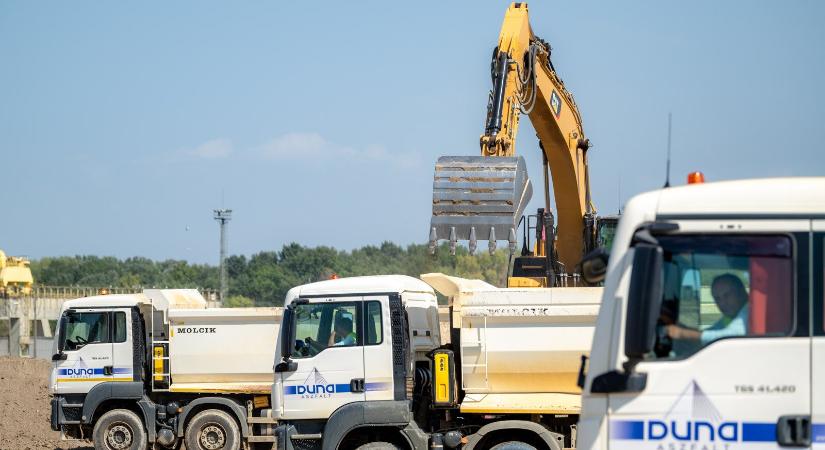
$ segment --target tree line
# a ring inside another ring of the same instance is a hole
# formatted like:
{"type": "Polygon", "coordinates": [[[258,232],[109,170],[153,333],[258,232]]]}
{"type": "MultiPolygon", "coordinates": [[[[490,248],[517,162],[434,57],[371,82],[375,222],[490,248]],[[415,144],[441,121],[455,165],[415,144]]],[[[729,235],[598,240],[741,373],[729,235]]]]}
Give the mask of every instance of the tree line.
{"type": "MultiPolygon", "coordinates": [[[[435,255],[430,255],[427,245],[414,244],[404,247],[386,241],[379,246],[366,246],[350,251],[337,250],[331,247],[308,247],[295,243],[287,244],[279,251],[263,251],[248,257],[244,255],[233,255],[227,258],[227,269],[229,280],[228,306],[281,306],[287,290],[297,285],[328,279],[335,274],[341,277],[387,274],[403,274],[415,277],[423,273],[440,272],[466,278],[482,279],[496,286],[505,286],[508,269],[508,251],[500,248],[493,256],[482,250],[472,257],[465,248],[458,247],[453,257],[444,243],[435,255]]],[[[193,264],[180,260],[155,261],[140,256],[123,259],[87,255],[77,256],[47,257],[32,261],[31,267],[36,284],[44,285],[138,288],[153,287],[219,289],[219,271],[217,266],[205,264],[193,264]]]]}

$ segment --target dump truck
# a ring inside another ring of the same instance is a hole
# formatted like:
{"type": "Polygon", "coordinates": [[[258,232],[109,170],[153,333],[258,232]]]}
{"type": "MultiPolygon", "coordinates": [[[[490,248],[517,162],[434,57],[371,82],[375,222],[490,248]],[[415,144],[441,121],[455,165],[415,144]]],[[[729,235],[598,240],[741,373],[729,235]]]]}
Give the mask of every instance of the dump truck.
{"type": "Polygon", "coordinates": [[[576,425],[580,408],[580,392],[577,383],[581,357],[589,351],[600,298],[601,288],[498,288],[478,280],[467,280],[439,274],[426,274],[420,279],[395,275],[344,278],[308,284],[291,289],[287,294],[278,347],[270,415],[279,422],[273,430],[279,449],[398,449],[461,448],[466,450],[539,449],[559,450],[576,446],[576,425]],[[449,344],[442,345],[436,290],[449,299],[449,344]]]}
{"type": "Polygon", "coordinates": [[[254,431],[272,420],[255,416],[269,407],[279,312],[274,308],[208,308],[205,299],[194,289],[148,289],[139,294],[93,296],[67,301],[63,304],[55,337],[49,386],[51,395],[51,426],[65,439],[87,439],[93,441],[96,449],[115,449],[178,448],[183,441],[188,449],[236,449],[251,442],[273,440],[271,436],[255,436],[254,431]]]}
{"type": "MultiPolygon", "coordinates": [[[[639,194],[626,204],[607,263],[604,296],[588,365],[579,430],[579,448],[590,450],[653,449],[734,449],[825,448],[825,239],[825,177],[740,180],[691,184],[639,194]]],[[[604,275],[605,260],[584,262],[588,278],[604,275]]],[[[691,181],[701,181],[703,177],[691,176],[691,181]]]]}

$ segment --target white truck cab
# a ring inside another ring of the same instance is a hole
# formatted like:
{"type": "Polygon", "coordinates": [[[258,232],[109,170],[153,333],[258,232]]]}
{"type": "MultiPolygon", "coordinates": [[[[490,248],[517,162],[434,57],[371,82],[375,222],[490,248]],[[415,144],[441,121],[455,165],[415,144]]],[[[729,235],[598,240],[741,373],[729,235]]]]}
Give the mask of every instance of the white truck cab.
{"type": "Polygon", "coordinates": [[[276,375],[272,393],[273,417],[279,420],[279,448],[290,449],[295,441],[308,440],[320,441],[323,432],[324,449],[352,445],[341,441],[353,428],[367,426],[360,435],[367,441],[370,433],[381,435],[383,425],[395,427],[412,423],[408,399],[411,395],[415,361],[426,361],[425,354],[440,345],[437,299],[432,288],[421,280],[404,276],[381,276],[345,278],[309,284],[291,289],[286,296],[284,315],[278,347],[281,357],[275,368],[276,375]]]}
{"type": "Polygon", "coordinates": [[[618,226],[608,264],[603,297],[586,376],[578,440],[579,449],[724,449],[825,448],[825,330],[823,326],[825,261],[825,178],[778,178],[695,184],[640,194],[629,201],[618,226]]]}

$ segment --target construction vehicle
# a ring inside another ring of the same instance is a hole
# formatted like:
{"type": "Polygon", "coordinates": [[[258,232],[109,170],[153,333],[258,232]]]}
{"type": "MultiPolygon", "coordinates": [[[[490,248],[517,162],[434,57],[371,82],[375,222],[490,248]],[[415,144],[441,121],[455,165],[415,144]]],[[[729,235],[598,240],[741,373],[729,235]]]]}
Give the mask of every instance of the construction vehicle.
{"type": "Polygon", "coordinates": [[[7,256],[1,249],[0,251],[0,297],[17,297],[30,295],[32,290],[33,280],[29,259],[22,257],[7,256]]]}
{"type": "Polygon", "coordinates": [[[580,397],[577,381],[580,358],[590,348],[594,323],[598,311],[601,288],[497,288],[482,281],[461,279],[439,274],[427,274],[420,279],[395,275],[340,278],[294,287],[287,294],[275,368],[271,416],[277,419],[277,448],[282,450],[335,449],[394,449],[461,448],[465,450],[529,450],[534,449],[557,450],[575,447],[580,397]],[[449,298],[451,344],[442,347],[437,298],[433,287],[449,298]]]}
{"type": "Polygon", "coordinates": [[[532,195],[532,186],[523,157],[514,155],[520,114],[528,116],[536,131],[542,151],[545,203],[538,213],[523,220],[523,248],[520,257],[515,259],[508,286],[541,287],[579,285],[577,266],[584,255],[600,245],[615,227],[616,217],[598,217],[590,197],[587,153],[591,145],[583,130],[581,116],[573,98],[552,65],[550,45],[533,34],[529,21],[527,3],[513,3],[506,12],[498,43],[493,52],[491,67],[493,86],[489,99],[484,132],[480,139],[481,156],[443,156],[437,161],[434,174],[432,215],[429,233],[430,248],[433,253],[439,240],[449,240],[453,254],[458,241],[469,241],[469,252],[475,252],[478,240],[488,240],[490,253],[495,252],[497,240],[508,240],[511,256],[515,250],[518,239],[517,232],[524,211],[532,195]],[[550,177],[548,170],[552,171],[552,183],[556,204],[558,224],[550,206],[550,177]],[[535,230],[535,245],[530,244],[529,230],[535,230]]]}
{"type": "Polygon", "coordinates": [[[96,449],[115,449],[178,448],[183,441],[189,450],[237,449],[254,442],[275,440],[270,436],[256,436],[256,431],[273,420],[260,416],[259,412],[268,408],[273,374],[272,367],[278,330],[276,308],[207,308],[205,299],[195,290],[153,289],[137,294],[95,296],[67,301],[63,304],[54,345],[53,366],[49,383],[51,395],[51,426],[65,439],[92,439],[96,449]]]}
{"type": "MultiPolygon", "coordinates": [[[[607,264],[603,303],[598,317],[583,393],[583,409],[578,431],[579,448],[589,450],[644,449],[735,449],[822,448],[825,443],[825,194],[825,178],[774,178],[705,183],[695,173],[687,186],[667,188],[634,196],[626,205],[607,264]]],[[[605,261],[586,260],[583,273],[594,281],[604,276],[605,261]]]]}

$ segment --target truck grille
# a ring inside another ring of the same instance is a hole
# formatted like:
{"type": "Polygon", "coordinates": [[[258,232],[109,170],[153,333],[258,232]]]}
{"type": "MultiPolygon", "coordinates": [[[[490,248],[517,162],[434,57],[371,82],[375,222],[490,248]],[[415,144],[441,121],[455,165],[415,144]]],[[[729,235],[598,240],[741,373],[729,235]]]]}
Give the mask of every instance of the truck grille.
{"type": "Polygon", "coordinates": [[[63,409],[63,415],[65,420],[70,421],[80,421],[82,416],[82,408],[74,407],[69,407],[63,406],[62,411],[63,409]]]}

